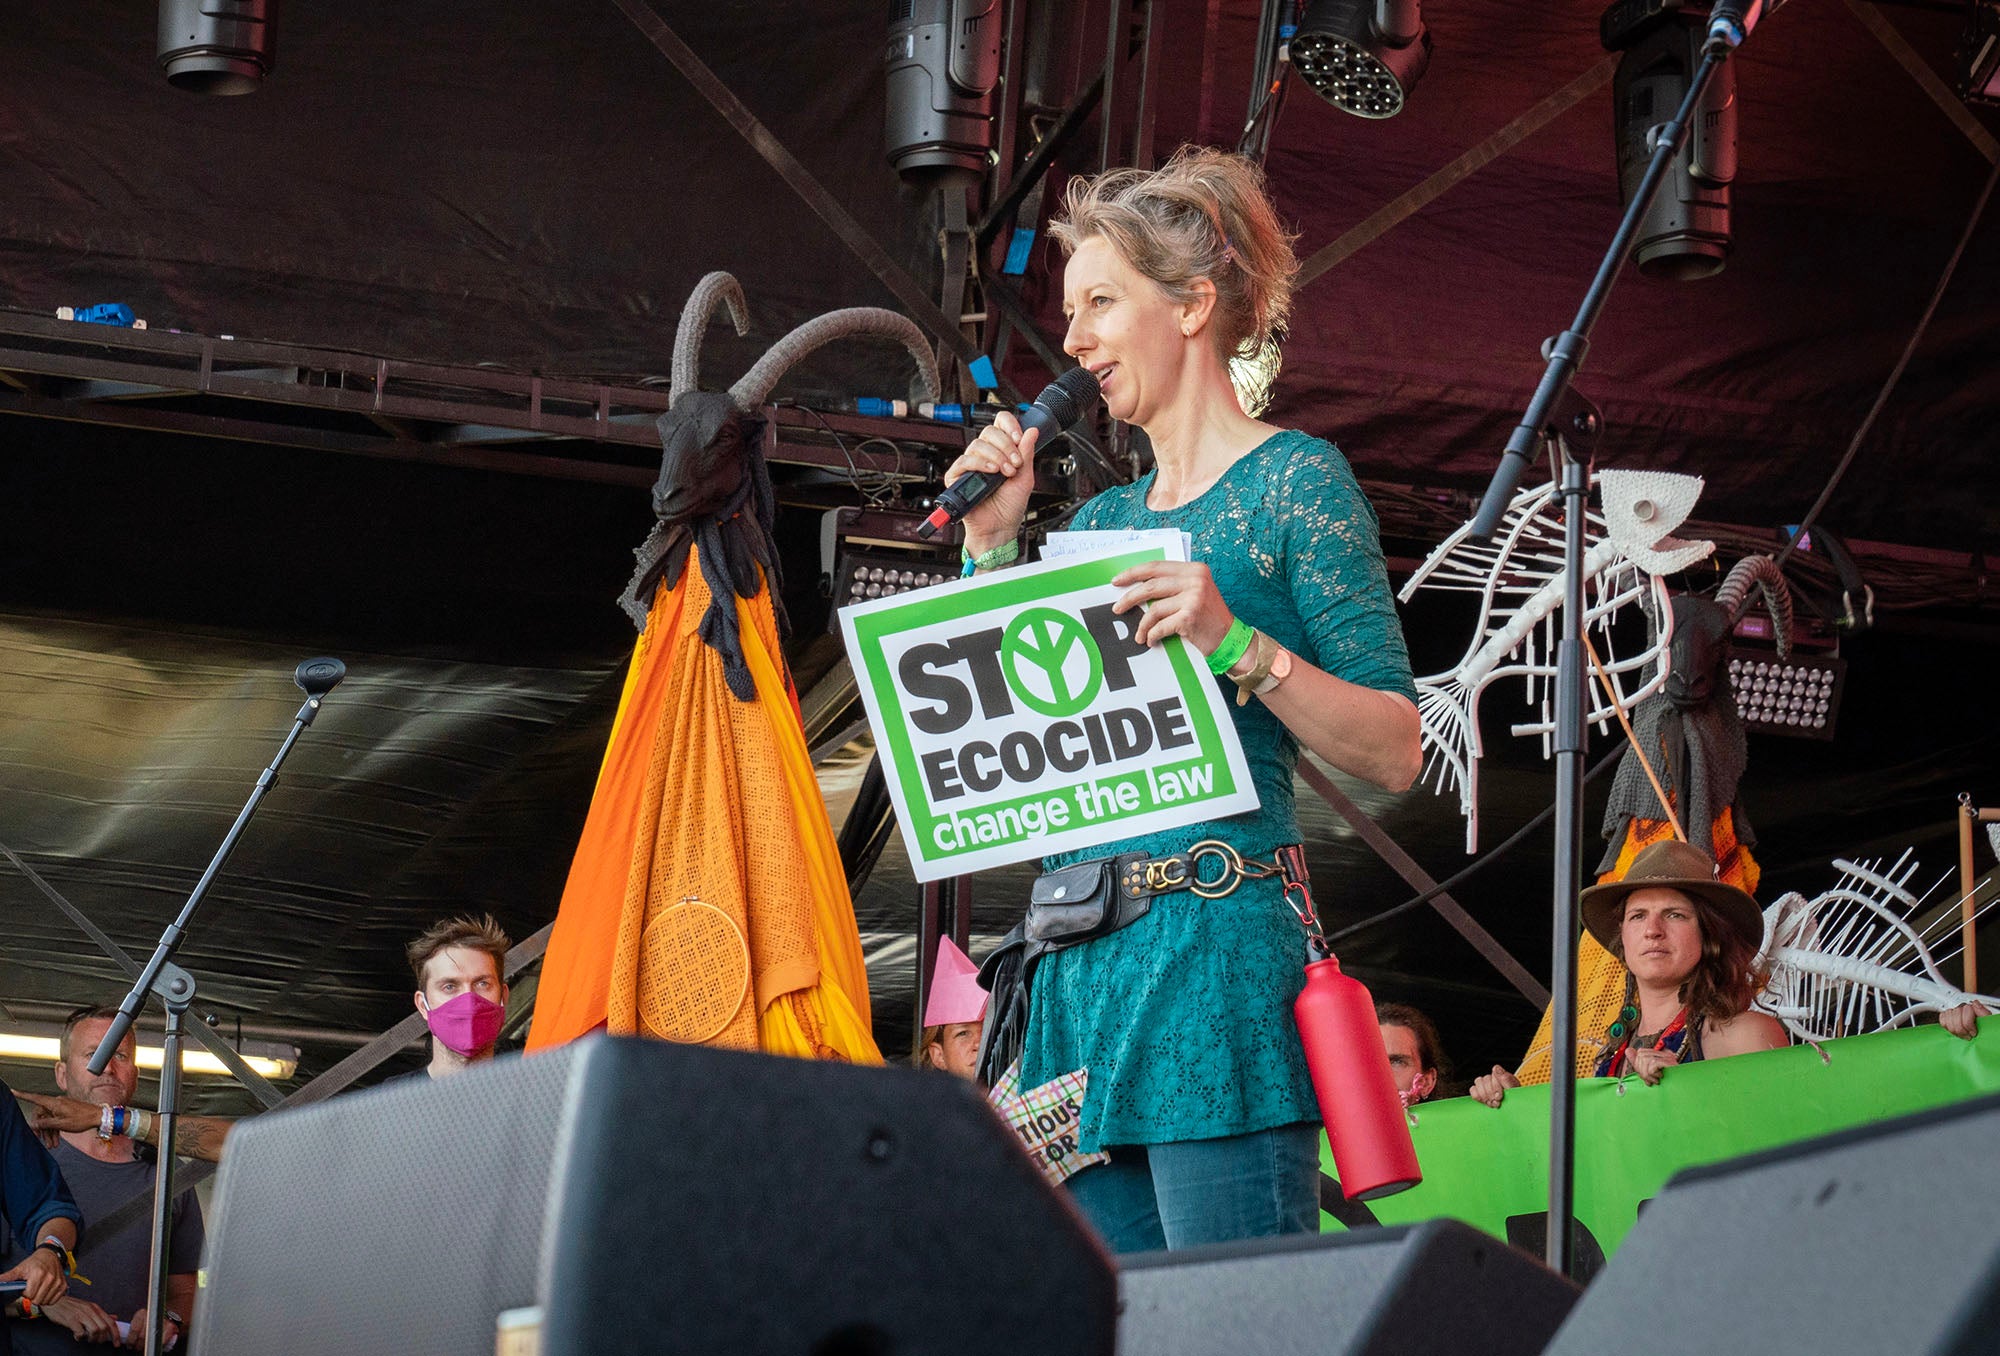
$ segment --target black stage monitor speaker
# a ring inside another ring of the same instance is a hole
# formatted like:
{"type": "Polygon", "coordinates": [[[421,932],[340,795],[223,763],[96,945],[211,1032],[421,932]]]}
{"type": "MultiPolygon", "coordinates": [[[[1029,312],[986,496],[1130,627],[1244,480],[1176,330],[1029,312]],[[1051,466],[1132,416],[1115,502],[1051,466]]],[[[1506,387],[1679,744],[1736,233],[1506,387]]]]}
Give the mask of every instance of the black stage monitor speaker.
{"type": "Polygon", "coordinates": [[[1123,1258],[1118,1356],[1477,1356],[1537,1356],[1577,1299],[1578,1287],[1526,1255],[1456,1220],[1269,1243],[1233,1245],[1123,1258]]]}
{"type": "Polygon", "coordinates": [[[1668,1356],[1699,1352],[1893,1353],[1897,1356],[1989,1356],[2000,1351],[2000,1097],[1989,1097],[1679,1174],[1654,1198],[1548,1348],[1549,1356],[1668,1356]]]}
{"type": "Polygon", "coordinates": [[[1066,1200],[1050,1188],[968,1083],[952,1078],[600,1037],[554,1052],[482,1066],[438,1083],[410,1082],[247,1123],[232,1134],[221,1175],[196,1356],[491,1355],[502,1311],[539,1306],[541,1356],[659,1352],[857,1356],[1108,1352],[1115,1336],[1115,1281],[1109,1260],[1066,1200]]]}

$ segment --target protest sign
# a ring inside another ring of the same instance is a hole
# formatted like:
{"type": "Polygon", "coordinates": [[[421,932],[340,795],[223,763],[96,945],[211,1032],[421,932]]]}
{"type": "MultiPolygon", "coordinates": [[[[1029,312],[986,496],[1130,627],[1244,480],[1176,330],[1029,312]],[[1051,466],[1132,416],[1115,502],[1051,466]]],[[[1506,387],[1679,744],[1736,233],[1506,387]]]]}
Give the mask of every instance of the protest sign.
{"type": "Polygon", "coordinates": [[[988,1100],[1018,1138],[1033,1162],[1051,1184],[1057,1186],[1080,1169],[1109,1161],[1109,1154],[1101,1152],[1085,1153],[1079,1149],[1081,1110],[1087,1091],[1087,1072],[1078,1069],[1024,1093],[1019,1082],[1021,1063],[1017,1058],[988,1092],[988,1100]]]}
{"type": "Polygon", "coordinates": [[[1133,640],[1138,613],[1113,614],[1120,591],[1108,582],[1121,570],[1165,555],[1155,548],[1049,561],[847,607],[839,617],[916,879],[934,880],[1252,810],[1258,802],[1224,697],[1200,656],[1175,636],[1153,647],[1133,640]]]}

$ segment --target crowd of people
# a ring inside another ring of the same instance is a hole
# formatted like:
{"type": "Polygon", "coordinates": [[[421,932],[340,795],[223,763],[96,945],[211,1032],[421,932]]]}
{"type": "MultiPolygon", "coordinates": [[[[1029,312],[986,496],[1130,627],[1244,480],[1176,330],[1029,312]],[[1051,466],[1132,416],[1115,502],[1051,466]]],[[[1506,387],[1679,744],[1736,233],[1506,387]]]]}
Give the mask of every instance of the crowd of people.
{"type": "MultiPolygon", "coordinates": [[[[134,1101],[139,1085],[136,1037],[129,1031],[99,1075],[87,1068],[118,1012],[113,1006],[88,1006],[72,1012],[62,1028],[54,1072],[56,1096],[0,1089],[0,1222],[7,1229],[1,1282],[26,1282],[0,1321],[0,1354],[54,1356],[96,1344],[144,1348],[151,1260],[150,1211],[121,1208],[152,1193],[163,1120],[134,1101]],[[115,1215],[123,1221],[106,1230],[92,1225],[115,1215]]],[[[504,967],[511,940],[490,915],[442,920],[405,949],[417,986],[412,999],[432,1037],[425,1065],[388,1082],[444,1078],[495,1057],[509,992],[504,967]]],[[[201,1209],[192,1189],[174,1200],[162,1331],[164,1345],[175,1346],[192,1315],[204,1233],[201,1209]]],[[[181,1157],[219,1162],[234,1121],[228,1117],[177,1116],[173,1144],[181,1157]]]]}

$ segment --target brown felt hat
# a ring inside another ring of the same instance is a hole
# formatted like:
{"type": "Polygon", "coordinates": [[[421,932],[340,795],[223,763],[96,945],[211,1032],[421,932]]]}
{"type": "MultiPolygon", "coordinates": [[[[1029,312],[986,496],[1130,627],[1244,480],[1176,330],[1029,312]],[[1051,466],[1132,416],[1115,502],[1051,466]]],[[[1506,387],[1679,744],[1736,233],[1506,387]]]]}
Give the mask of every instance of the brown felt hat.
{"type": "Polygon", "coordinates": [[[1764,928],[1762,913],[1750,894],[1717,878],[1718,866],[1704,851],[1675,839],[1667,839],[1640,850],[1622,880],[1589,887],[1581,892],[1579,902],[1585,928],[1597,941],[1613,951],[1619,938],[1624,900],[1636,890],[1655,887],[1672,889],[1710,902],[1753,951],[1762,944],[1764,928]]]}

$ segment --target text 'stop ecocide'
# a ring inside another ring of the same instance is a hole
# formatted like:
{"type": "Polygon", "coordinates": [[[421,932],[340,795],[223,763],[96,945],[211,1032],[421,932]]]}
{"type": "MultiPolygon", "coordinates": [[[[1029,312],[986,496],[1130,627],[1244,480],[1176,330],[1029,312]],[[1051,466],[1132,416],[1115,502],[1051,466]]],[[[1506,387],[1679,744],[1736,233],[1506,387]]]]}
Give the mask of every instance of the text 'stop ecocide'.
{"type": "Polygon", "coordinates": [[[1165,554],[1158,547],[1050,561],[843,609],[841,624],[916,876],[928,881],[1252,810],[1258,804],[1223,696],[1198,655],[1175,636],[1154,647],[1133,641],[1138,612],[1112,613],[1118,590],[1108,582],[1121,570],[1165,554]]]}

